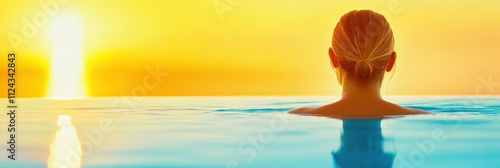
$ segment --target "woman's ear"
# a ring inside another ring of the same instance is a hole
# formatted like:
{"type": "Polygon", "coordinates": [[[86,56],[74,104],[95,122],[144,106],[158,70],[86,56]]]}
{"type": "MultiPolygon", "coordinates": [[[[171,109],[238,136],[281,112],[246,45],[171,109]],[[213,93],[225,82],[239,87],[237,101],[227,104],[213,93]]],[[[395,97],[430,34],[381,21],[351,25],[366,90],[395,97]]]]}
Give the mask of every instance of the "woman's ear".
{"type": "Polygon", "coordinates": [[[393,51],[390,56],[387,63],[386,70],[388,72],[390,72],[393,68],[395,64],[396,59],[396,55],[397,55],[395,51],[393,51]]]}
{"type": "Polygon", "coordinates": [[[338,62],[337,57],[334,53],[332,48],[330,47],[328,52],[329,54],[330,59],[332,64],[334,68],[338,68],[339,67],[339,63],[338,62]]]}

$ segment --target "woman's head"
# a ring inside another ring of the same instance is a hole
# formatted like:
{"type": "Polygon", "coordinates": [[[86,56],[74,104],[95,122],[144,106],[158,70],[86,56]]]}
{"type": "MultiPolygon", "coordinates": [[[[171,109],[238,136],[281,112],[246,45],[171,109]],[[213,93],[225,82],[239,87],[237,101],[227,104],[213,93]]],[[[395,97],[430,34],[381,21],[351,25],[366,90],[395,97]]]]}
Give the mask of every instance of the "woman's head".
{"type": "Polygon", "coordinates": [[[343,15],[335,27],[332,42],[332,47],[329,51],[331,61],[333,65],[337,70],[337,75],[340,83],[342,84],[347,80],[355,80],[359,82],[369,82],[380,81],[383,79],[384,71],[390,71],[394,64],[396,56],[394,49],[394,39],[392,30],[388,22],[382,15],[370,10],[355,10],[343,15]]]}

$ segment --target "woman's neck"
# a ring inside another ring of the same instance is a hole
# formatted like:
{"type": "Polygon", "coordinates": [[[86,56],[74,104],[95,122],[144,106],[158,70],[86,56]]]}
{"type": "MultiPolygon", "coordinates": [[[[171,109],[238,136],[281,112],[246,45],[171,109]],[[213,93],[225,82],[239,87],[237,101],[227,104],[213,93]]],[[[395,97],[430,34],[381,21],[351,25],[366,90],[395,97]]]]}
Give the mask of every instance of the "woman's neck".
{"type": "Polygon", "coordinates": [[[351,82],[343,84],[342,93],[342,100],[353,100],[357,101],[370,100],[380,100],[382,99],[380,93],[381,83],[377,82],[370,82],[362,83],[354,81],[351,82]]]}

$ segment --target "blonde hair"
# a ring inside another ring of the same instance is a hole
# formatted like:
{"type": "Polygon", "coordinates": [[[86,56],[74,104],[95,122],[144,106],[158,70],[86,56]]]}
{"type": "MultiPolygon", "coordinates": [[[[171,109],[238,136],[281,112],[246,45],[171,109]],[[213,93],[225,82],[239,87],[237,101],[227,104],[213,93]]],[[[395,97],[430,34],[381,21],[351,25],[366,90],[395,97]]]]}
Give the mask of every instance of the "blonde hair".
{"type": "Polygon", "coordinates": [[[389,24],[383,15],[377,13],[370,10],[354,10],[343,15],[335,27],[332,42],[333,53],[336,55],[341,68],[346,71],[349,76],[354,77],[358,79],[365,80],[377,78],[383,76],[387,61],[394,50],[394,39],[392,30],[389,24]]]}

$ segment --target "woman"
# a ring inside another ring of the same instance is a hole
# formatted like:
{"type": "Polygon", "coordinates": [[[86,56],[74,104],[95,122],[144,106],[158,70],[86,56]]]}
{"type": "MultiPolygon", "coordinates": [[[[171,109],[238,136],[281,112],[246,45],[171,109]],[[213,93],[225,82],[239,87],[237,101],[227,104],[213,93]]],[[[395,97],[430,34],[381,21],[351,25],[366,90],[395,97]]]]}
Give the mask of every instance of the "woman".
{"type": "Polygon", "coordinates": [[[393,33],[388,22],[382,15],[369,10],[356,10],[343,15],[335,27],[332,42],[332,46],[328,51],[332,66],[337,75],[338,81],[342,87],[342,95],[339,101],[317,108],[301,108],[293,110],[290,113],[298,114],[327,116],[339,118],[354,118],[377,117],[391,115],[422,114],[427,113],[419,110],[405,108],[395,104],[386,101],[381,98],[380,90],[385,71],[391,71],[396,61],[396,53],[394,50],[394,40],[393,33]]]}

